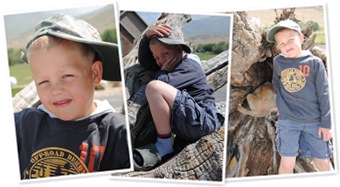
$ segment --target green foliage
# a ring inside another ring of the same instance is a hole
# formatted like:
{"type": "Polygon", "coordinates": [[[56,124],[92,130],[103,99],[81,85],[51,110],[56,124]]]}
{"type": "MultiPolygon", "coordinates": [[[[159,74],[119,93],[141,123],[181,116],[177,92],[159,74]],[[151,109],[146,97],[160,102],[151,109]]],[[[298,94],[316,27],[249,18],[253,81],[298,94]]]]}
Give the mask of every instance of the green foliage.
{"type": "Polygon", "coordinates": [[[211,53],[218,54],[228,49],[229,48],[229,44],[228,43],[223,41],[224,42],[215,43],[203,44],[199,44],[194,50],[195,52],[202,53],[211,53]]]}
{"type": "Polygon", "coordinates": [[[311,25],[313,29],[314,33],[315,31],[319,31],[320,30],[320,26],[319,23],[318,23],[314,21],[310,20],[304,23],[302,22],[300,25],[301,28],[303,28],[307,26],[307,25],[311,25]]]}
{"type": "Polygon", "coordinates": [[[216,56],[216,54],[209,52],[203,52],[205,53],[198,52],[200,53],[196,53],[199,57],[201,61],[208,60],[216,56]]]}
{"type": "Polygon", "coordinates": [[[209,43],[211,44],[200,44],[196,47],[195,52],[208,52],[212,51],[212,48],[213,44],[209,43]]]}
{"type": "Polygon", "coordinates": [[[22,49],[18,49],[10,48],[7,50],[8,54],[8,60],[9,66],[12,66],[13,65],[22,63],[21,58],[20,60],[21,56],[21,53],[22,49]]]}
{"type": "Polygon", "coordinates": [[[12,97],[13,97],[24,88],[12,88],[12,97]]]}
{"type": "Polygon", "coordinates": [[[24,86],[30,83],[33,79],[32,80],[32,75],[28,65],[24,63],[19,63],[21,64],[17,64],[10,66],[10,75],[16,78],[17,80],[17,85],[13,88],[12,89],[12,97],[24,88],[24,86]]]}
{"type": "Polygon", "coordinates": [[[102,40],[108,42],[117,43],[117,36],[116,29],[108,29],[110,30],[106,30],[101,36],[102,40]]]}
{"type": "Polygon", "coordinates": [[[23,63],[19,64],[18,64],[10,66],[10,75],[15,77],[17,80],[17,84],[20,85],[26,85],[30,83],[33,79],[32,80],[32,75],[28,65],[23,63]]]}
{"type": "Polygon", "coordinates": [[[325,44],[326,42],[326,37],[325,39],[326,35],[325,37],[325,31],[320,31],[316,32],[317,34],[315,41],[317,44],[325,44]]]}
{"type": "Polygon", "coordinates": [[[228,49],[228,45],[227,43],[223,41],[224,42],[220,42],[217,44],[213,45],[212,50],[213,53],[218,54],[222,52],[227,50],[228,49]]]}

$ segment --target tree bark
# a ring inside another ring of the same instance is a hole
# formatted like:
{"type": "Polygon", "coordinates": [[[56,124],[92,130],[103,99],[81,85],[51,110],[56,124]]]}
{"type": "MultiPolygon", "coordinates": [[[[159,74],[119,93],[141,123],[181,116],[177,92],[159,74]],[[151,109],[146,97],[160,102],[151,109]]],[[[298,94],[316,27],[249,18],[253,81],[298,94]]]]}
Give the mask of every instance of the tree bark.
{"type": "Polygon", "coordinates": [[[13,104],[14,112],[17,112],[29,107],[36,107],[40,104],[40,100],[37,94],[37,93],[34,81],[33,81],[28,85],[24,87],[21,91],[14,96],[12,100],[13,104]]]}

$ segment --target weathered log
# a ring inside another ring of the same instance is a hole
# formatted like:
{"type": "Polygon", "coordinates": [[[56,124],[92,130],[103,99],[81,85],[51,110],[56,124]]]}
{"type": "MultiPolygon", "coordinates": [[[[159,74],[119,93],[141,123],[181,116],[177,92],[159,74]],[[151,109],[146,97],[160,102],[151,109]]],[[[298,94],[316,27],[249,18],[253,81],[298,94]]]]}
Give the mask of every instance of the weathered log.
{"type": "MultiPolygon", "coordinates": [[[[198,141],[183,147],[181,151],[171,159],[154,169],[146,172],[132,172],[117,174],[112,174],[115,176],[142,177],[180,179],[199,180],[220,181],[224,178],[223,174],[224,163],[223,159],[224,151],[224,126],[217,131],[200,139],[198,141]]],[[[153,73],[144,69],[138,62],[137,54],[140,38],[128,55],[123,58],[124,69],[127,97],[128,112],[130,127],[132,147],[136,147],[154,142],[157,136],[154,124],[148,106],[144,91],[147,83],[153,79],[153,73]]],[[[226,51],[206,62],[202,66],[207,76],[208,82],[211,85],[217,90],[227,84],[228,64],[228,52],[226,51]]],[[[191,16],[183,14],[162,14],[157,23],[176,24],[181,28],[183,25],[191,20],[191,16]]],[[[221,113],[225,114],[225,102],[216,103],[221,113]]]]}
{"type": "Polygon", "coordinates": [[[174,157],[168,161],[152,170],[148,171],[131,172],[125,173],[115,174],[115,176],[135,177],[146,178],[155,178],[178,179],[196,180],[215,181],[221,181],[223,177],[223,167],[221,167],[221,163],[223,163],[223,154],[221,154],[221,150],[223,150],[225,146],[224,141],[224,127],[221,127],[217,132],[203,137],[195,143],[187,146],[175,157],[174,157]]]}
{"type": "MultiPolygon", "coordinates": [[[[276,174],[279,166],[279,162],[280,158],[276,151],[275,133],[277,118],[277,113],[274,111],[270,112],[264,117],[255,117],[239,113],[241,112],[237,111],[238,104],[247,104],[245,99],[248,94],[267,81],[271,82],[273,68],[272,63],[273,59],[278,53],[274,45],[266,41],[266,31],[261,28],[250,20],[246,12],[236,12],[234,15],[234,26],[230,86],[228,130],[226,178],[235,177],[255,176],[276,174]]],[[[326,62],[326,58],[325,53],[315,46],[315,34],[311,32],[311,28],[308,27],[301,32],[305,35],[305,41],[303,45],[303,49],[310,49],[314,55],[318,56],[326,62]]],[[[316,171],[316,168],[310,160],[298,158],[294,172],[299,173],[316,171]]],[[[289,10],[283,10],[282,14],[278,15],[273,22],[279,22],[280,20],[289,18],[298,21],[295,17],[294,8],[289,10]]]]}
{"type": "Polygon", "coordinates": [[[238,32],[233,32],[233,36],[232,40],[233,40],[231,61],[232,61],[230,68],[231,68],[231,79],[230,81],[234,84],[232,85],[237,87],[241,86],[243,87],[249,85],[254,86],[259,84],[258,82],[254,82],[252,78],[247,76],[247,71],[254,63],[258,62],[262,55],[261,35],[256,33],[261,33],[261,29],[253,23],[248,21],[245,12],[235,12],[234,15],[234,24],[233,29],[238,32]]]}
{"type": "Polygon", "coordinates": [[[202,65],[205,72],[207,76],[207,83],[212,86],[213,86],[214,89],[217,90],[225,85],[227,85],[226,84],[228,80],[228,58],[229,54],[228,51],[224,51],[215,57],[206,62],[202,65]]]}
{"type": "Polygon", "coordinates": [[[37,94],[37,93],[34,81],[32,81],[29,85],[25,86],[21,91],[14,96],[12,100],[13,102],[13,106],[14,112],[17,112],[29,107],[36,107],[40,104],[40,100],[37,94]]]}

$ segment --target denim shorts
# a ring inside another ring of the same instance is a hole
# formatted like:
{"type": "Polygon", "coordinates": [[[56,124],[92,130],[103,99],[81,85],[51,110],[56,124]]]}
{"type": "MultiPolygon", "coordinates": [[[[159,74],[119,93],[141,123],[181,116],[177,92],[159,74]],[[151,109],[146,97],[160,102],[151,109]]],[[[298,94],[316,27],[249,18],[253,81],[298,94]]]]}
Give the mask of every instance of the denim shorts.
{"type": "Polygon", "coordinates": [[[276,131],[276,142],[278,151],[281,156],[294,157],[298,156],[304,158],[317,158],[322,159],[331,158],[332,154],[332,146],[330,141],[324,142],[321,137],[318,137],[319,122],[303,123],[295,121],[281,117],[279,117],[277,126],[276,131]]]}
{"type": "Polygon", "coordinates": [[[199,101],[201,102],[196,102],[193,97],[190,96],[185,90],[181,91],[178,90],[173,106],[171,120],[171,128],[173,133],[185,139],[190,142],[196,141],[200,138],[217,130],[223,123],[219,116],[214,102],[207,102],[199,101]]]}

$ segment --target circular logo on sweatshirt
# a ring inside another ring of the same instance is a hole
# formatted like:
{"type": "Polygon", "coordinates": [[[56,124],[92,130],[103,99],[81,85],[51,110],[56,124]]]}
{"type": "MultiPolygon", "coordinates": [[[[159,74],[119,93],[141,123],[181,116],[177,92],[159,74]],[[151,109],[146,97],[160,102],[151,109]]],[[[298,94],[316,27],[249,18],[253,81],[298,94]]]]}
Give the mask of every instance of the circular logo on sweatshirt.
{"type": "Polygon", "coordinates": [[[304,75],[300,70],[293,68],[288,68],[281,72],[281,81],[283,84],[285,89],[289,92],[297,92],[301,90],[305,85],[306,83],[306,79],[304,75]]]}
{"type": "Polygon", "coordinates": [[[88,173],[88,170],[86,166],[80,158],[72,152],[66,149],[61,148],[57,147],[51,147],[42,149],[35,152],[32,156],[30,162],[28,166],[24,172],[24,178],[26,179],[39,178],[57,176],[62,175],[66,175],[84,173],[88,173]]]}

